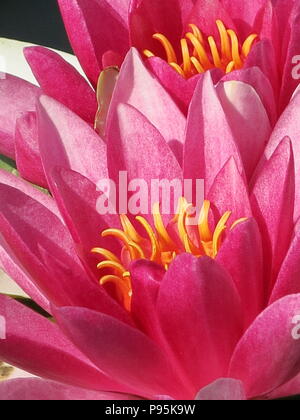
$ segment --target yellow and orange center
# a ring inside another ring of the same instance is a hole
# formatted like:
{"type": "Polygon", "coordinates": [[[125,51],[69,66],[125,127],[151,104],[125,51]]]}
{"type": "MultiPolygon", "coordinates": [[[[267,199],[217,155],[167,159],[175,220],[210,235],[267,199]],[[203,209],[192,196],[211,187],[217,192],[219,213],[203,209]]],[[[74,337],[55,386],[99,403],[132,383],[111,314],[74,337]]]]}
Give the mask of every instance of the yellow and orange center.
{"type": "MultiPolygon", "coordinates": [[[[179,204],[177,213],[169,225],[165,226],[158,203],[153,206],[153,228],[146,219],[140,216],[136,217],[137,222],[145,232],[145,236],[141,236],[125,214],[120,216],[122,229],[108,229],[102,232],[102,237],[114,237],[120,240],[122,244],[122,251],[119,257],[105,248],[95,248],[91,251],[104,259],[97,265],[98,269],[106,273],[99,279],[102,286],[108,283],[114,283],[120,301],[129,312],[131,305],[132,292],[130,266],[131,262],[141,259],[152,261],[160,265],[167,271],[170,264],[178,255],[187,252],[197,257],[208,256],[215,259],[222,244],[223,235],[227,228],[227,224],[232,214],[228,210],[221,218],[212,232],[209,221],[210,209],[210,201],[205,201],[201,210],[197,226],[191,225],[189,221],[192,207],[183,197],[179,204]]],[[[239,219],[230,227],[232,229],[246,219],[239,219]]]]}
{"type": "MultiPolygon", "coordinates": [[[[170,66],[185,78],[188,78],[214,68],[218,68],[227,73],[242,68],[246,59],[249,54],[254,43],[258,36],[257,34],[252,34],[241,44],[235,31],[231,29],[227,29],[221,20],[217,20],[216,23],[220,38],[219,42],[212,36],[206,38],[195,24],[189,24],[190,30],[180,42],[181,44],[181,57],[177,56],[171,43],[165,35],[158,33],[154,34],[153,38],[161,43],[165,51],[167,61],[170,66]]],[[[154,53],[147,49],[143,53],[148,58],[155,57],[154,53]]]]}

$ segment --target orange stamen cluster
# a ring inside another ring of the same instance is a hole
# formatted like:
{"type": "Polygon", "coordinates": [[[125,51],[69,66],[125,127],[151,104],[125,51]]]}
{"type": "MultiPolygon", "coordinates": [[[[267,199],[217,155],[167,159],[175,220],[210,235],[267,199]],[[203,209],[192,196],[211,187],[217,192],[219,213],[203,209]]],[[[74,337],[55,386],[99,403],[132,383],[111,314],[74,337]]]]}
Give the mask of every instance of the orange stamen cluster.
{"type": "MultiPolygon", "coordinates": [[[[259,36],[255,34],[250,34],[241,46],[235,30],[227,29],[221,20],[217,20],[216,23],[220,38],[219,47],[213,35],[206,39],[198,27],[194,24],[189,25],[191,32],[188,32],[181,41],[181,51],[182,59],[179,61],[174,49],[167,37],[159,33],[154,34],[153,38],[161,43],[165,51],[166,57],[168,64],[182,76],[188,78],[214,68],[218,68],[227,73],[242,68],[247,57],[248,56],[255,41],[259,36]]],[[[148,58],[155,57],[154,53],[146,49],[143,54],[148,58]]]]}
{"type": "MultiPolygon", "coordinates": [[[[130,311],[132,294],[131,277],[129,266],[132,261],[146,259],[161,265],[166,271],[177,255],[186,252],[201,257],[206,255],[212,258],[216,257],[221,246],[224,232],[227,228],[227,223],[231,215],[230,210],[225,213],[217,224],[214,231],[210,230],[209,218],[210,210],[210,201],[205,201],[199,216],[198,225],[192,229],[189,222],[191,207],[183,197],[180,201],[178,212],[167,228],[164,223],[160,211],[160,207],[158,203],[154,205],[153,212],[154,229],[145,218],[139,216],[135,218],[145,232],[145,238],[139,234],[126,215],[120,215],[122,229],[108,229],[102,232],[102,237],[114,237],[120,240],[123,245],[122,256],[118,257],[107,249],[95,248],[91,252],[101,255],[104,260],[97,265],[99,270],[107,270],[112,273],[103,275],[100,279],[100,284],[113,283],[116,287],[119,299],[127,310],[130,311]],[[170,230],[174,232],[171,237],[170,230]]],[[[239,219],[230,227],[232,229],[246,219],[239,219]]]]}

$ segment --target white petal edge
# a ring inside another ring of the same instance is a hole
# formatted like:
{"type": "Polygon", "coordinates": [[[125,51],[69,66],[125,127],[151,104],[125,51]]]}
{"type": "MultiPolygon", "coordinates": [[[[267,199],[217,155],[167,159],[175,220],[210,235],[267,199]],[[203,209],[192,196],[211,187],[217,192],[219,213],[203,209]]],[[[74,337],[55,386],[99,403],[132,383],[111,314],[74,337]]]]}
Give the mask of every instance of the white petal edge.
{"type": "MultiPolygon", "coordinates": [[[[1,77],[1,72],[4,73],[5,72],[17,76],[34,84],[37,85],[37,82],[31,71],[31,70],[23,54],[23,48],[30,46],[35,46],[35,44],[0,37],[0,79],[1,77]]],[[[51,49],[61,55],[65,60],[71,64],[84,76],[84,73],[75,55],[53,49],[51,49]]]]}

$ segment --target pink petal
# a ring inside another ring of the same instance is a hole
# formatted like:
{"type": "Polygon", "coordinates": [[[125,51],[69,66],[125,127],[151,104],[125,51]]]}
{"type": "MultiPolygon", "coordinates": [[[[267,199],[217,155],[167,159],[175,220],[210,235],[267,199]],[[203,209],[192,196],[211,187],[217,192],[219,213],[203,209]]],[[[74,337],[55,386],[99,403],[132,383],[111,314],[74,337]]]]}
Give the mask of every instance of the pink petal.
{"type": "Polygon", "coordinates": [[[120,221],[118,215],[100,215],[97,210],[97,206],[100,195],[95,184],[78,173],[64,168],[56,168],[52,173],[51,177],[54,196],[59,207],[77,248],[77,251],[81,257],[88,265],[90,270],[100,275],[96,269],[98,262],[96,257],[92,254],[91,250],[96,247],[101,247],[106,248],[120,256],[121,247],[118,241],[113,239],[101,237],[101,232],[111,227],[120,228],[120,221]]]}
{"type": "Polygon", "coordinates": [[[249,198],[248,187],[239,172],[236,164],[234,158],[230,158],[226,163],[214,180],[212,187],[207,195],[207,199],[209,199],[218,212],[218,219],[220,219],[224,213],[228,211],[232,212],[228,225],[233,224],[236,220],[247,217],[252,217],[252,212],[249,198]]]}
{"type": "Polygon", "coordinates": [[[290,397],[299,396],[300,394],[300,374],[297,375],[297,376],[290,381],[278,388],[274,391],[267,397],[270,399],[276,399],[290,397]]]}
{"type": "Polygon", "coordinates": [[[236,162],[239,172],[243,175],[243,166],[238,148],[234,137],[215,89],[210,73],[206,72],[204,78],[200,80],[191,103],[188,117],[184,155],[184,179],[205,179],[205,189],[207,193],[210,190],[215,178],[228,160],[233,156],[236,162]]]}
{"type": "Polygon", "coordinates": [[[271,282],[270,287],[272,288],[276,277],[290,244],[294,225],[293,220],[295,188],[294,167],[294,158],[290,140],[286,137],[280,144],[269,161],[264,166],[258,178],[254,187],[251,199],[252,208],[254,216],[258,222],[263,239],[265,252],[264,258],[267,262],[266,281],[271,274],[271,282]]]}
{"type": "Polygon", "coordinates": [[[35,112],[29,112],[19,117],[16,124],[15,143],[17,168],[20,174],[23,178],[37,185],[47,188],[48,186],[42,164],[41,158],[39,153],[38,136],[37,120],[35,112]]]}
{"type": "Polygon", "coordinates": [[[282,265],[271,296],[270,301],[272,303],[281,298],[287,295],[293,294],[300,293],[300,284],[299,280],[300,272],[300,232],[298,231],[295,236],[289,249],[284,261],[282,265]]]}
{"type": "Polygon", "coordinates": [[[146,61],[146,65],[157,78],[164,88],[176,102],[181,111],[185,114],[187,114],[189,105],[200,77],[204,77],[202,75],[196,76],[187,80],[180,75],[165,61],[158,57],[152,57],[146,61]]]}
{"type": "Polygon", "coordinates": [[[261,70],[257,67],[250,67],[242,70],[234,71],[224,76],[222,79],[223,82],[234,80],[242,82],[252,86],[256,92],[259,96],[264,107],[267,112],[272,126],[277,122],[277,105],[275,99],[273,88],[269,80],[261,70]]]}
{"type": "Polygon", "coordinates": [[[173,374],[168,361],[157,345],[139,331],[103,314],[81,308],[62,308],[56,311],[56,317],[61,326],[84,353],[104,372],[110,376],[116,378],[136,390],[136,394],[145,397],[150,397],[156,395],[169,395],[177,397],[185,392],[181,388],[181,384],[176,382],[176,378],[173,374]]]}
{"type": "Polygon", "coordinates": [[[276,99],[277,99],[279,94],[279,90],[280,82],[279,84],[278,66],[275,53],[273,44],[267,39],[263,39],[255,44],[247,58],[244,68],[259,67],[265,75],[270,81],[273,87],[276,99]]]}
{"type": "Polygon", "coordinates": [[[128,9],[128,0],[123,1],[117,0],[59,0],[59,4],[67,32],[74,51],[86,73],[96,87],[98,78],[102,69],[102,57],[108,51],[114,51],[119,53],[124,56],[129,47],[129,38],[126,19],[126,13],[128,9]]]}
{"type": "Polygon", "coordinates": [[[225,268],[232,278],[238,290],[242,303],[244,313],[245,327],[249,326],[262,310],[266,301],[267,290],[264,288],[263,265],[263,254],[261,236],[256,222],[253,218],[248,220],[238,225],[230,232],[222,245],[217,257],[216,261],[225,268]]]}
{"type": "Polygon", "coordinates": [[[108,126],[110,126],[112,120],[120,103],[125,103],[131,105],[140,111],[156,128],[161,134],[167,142],[180,148],[184,141],[184,136],[186,119],[175,104],[173,100],[160,84],[146,68],[141,58],[135,49],[131,49],[126,58],[118,78],[111,104],[110,112],[108,118],[108,126]]]}
{"type": "Polygon", "coordinates": [[[284,137],[288,136],[290,139],[292,144],[293,152],[295,159],[295,169],[296,191],[295,209],[294,220],[298,220],[300,213],[300,179],[299,175],[300,171],[300,145],[299,141],[300,129],[300,94],[296,94],[294,98],[284,112],[278,122],[273,132],[265,152],[265,158],[269,160],[272,155],[284,137]]]}
{"type": "Polygon", "coordinates": [[[141,260],[133,263],[130,269],[133,294],[132,297],[131,308],[132,316],[139,328],[149,336],[154,339],[159,335],[160,337],[160,327],[156,311],[156,307],[160,284],[165,274],[165,270],[160,266],[145,260],[141,260]]]}
{"type": "Polygon", "coordinates": [[[22,267],[14,255],[2,238],[0,246],[0,266],[4,271],[7,274],[21,287],[23,291],[41,307],[47,312],[51,313],[50,303],[47,298],[43,295],[39,289],[34,283],[32,279],[26,271],[22,267]]]}
{"type": "Polygon", "coordinates": [[[232,358],[229,376],[235,378],[242,380],[245,386],[246,392],[248,398],[260,397],[269,393],[281,385],[287,382],[300,372],[300,342],[295,335],[295,329],[294,318],[300,314],[300,294],[285,297],[266,309],[256,320],[245,334],[238,345],[232,358]]]}
{"type": "Polygon", "coordinates": [[[226,27],[234,30],[235,26],[229,14],[223,4],[222,0],[194,0],[194,7],[186,22],[188,24],[192,23],[197,25],[207,36],[213,35],[214,36],[219,37],[219,33],[217,27],[215,23],[217,19],[222,20],[226,27]]]}
{"type": "MultiPolygon", "coordinates": [[[[128,182],[135,179],[143,179],[147,184],[148,188],[147,192],[150,191],[151,181],[164,179],[172,181],[177,179],[181,181],[182,177],[182,171],[176,158],[168,145],[164,139],[154,126],[136,109],[128,105],[119,105],[115,119],[111,125],[108,137],[108,163],[110,178],[114,180],[118,186],[119,175],[120,171],[127,171],[128,177],[128,182]]],[[[146,215],[152,213],[150,193],[144,200],[149,204],[145,210],[146,215]]],[[[173,214],[175,206],[173,200],[171,200],[169,214],[173,214]]]]}
{"type": "Polygon", "coordinates": [[[40,95],[40,89],[33,85],[23,80],[11,75],[6,74],[5,77],[0,80],[0,152],[5,155],[13,158],[15,157],[14,140],[15,129],[16,121],[22,112],[34,111],[37,97],[40,95]]]}
{"type": "Polygon", "coordinates": [[[25,306],[9,298],[0,295],[0,315],[5,318],[6,332],[6,340],[0,340],[0,353],[1,359],[20,368],[39,376],[76,386],[80,386],[97,390],[107,389],[114,390],[122,390],[122,386],[117,385],[115,382],[104,375],[81,354],[64,336],[55,324],[46,319],[29,309],[25,306]]]}
{"type": "Polygon", "coordinates": [[[3,382],[0,385],[0,400],[5,401],[37,401],[41,400],[46,401],[56,401],[73,400],[80,401],[119,400],[135,400],[139,398],[131,396],[130,395],[107,392],[98,392],[64,385],[54,382],[44,380],[37,378],[31,378],[29,379],[16,379],[3,382]]]}
{"type": "Polygon", "coordinates": [[[241,322],[242,324],[240,301],[235,287],[232,280],[219,264],[207,257],[197,258],[189,254],[184,254],[177,257],[171,265],[164,278],[160,287],[157,308],[162,329],[170,346],[170,354],[174,353],[175,357],[187,376],[195,395],[197,390],[218,378],[226,375],[229,362],[233,351],[242,333],[241,322]]]}
{"type": "Polygon", "coordinates": [[[90,179],[95,183],[102,179],[107,179],[106,158],[106,145],[90,126],[71,111],[50,97],[42,96],[38,105],[38,115],[40,151],[47,179],[50,186],[50,175],[54,167],[59,166],[71,169],[80,173],[90,179]]]}
{"type": "Polygon", "coordinates": [[[24,50],[25,56],[32,70],[42,89],[44,94],[52,97],[63,104],[78,115],[83,119],[92,124],[94,123],[97,106],[96,95],[88,83],[77,71],[73,66],[68,63],[58,54],[46,48],[40,47],[29,47],[24,50]]]}
{"type": "Polygon", "coordinates": [[[239,401],[246,400],[246,397],[244,388],[243,383],[237,380],[224,378],[225,379],[220,379],[211,384],[199,391],[198,396],[197,394],[196,400],[205,401],[217,401],[215,400],[224,401],[239,401]]]}
{"type": "Polygon", "coordinates": [[[268,116],[264,107],[258,95],[251,86],[239,81],[232,81],[230,82],[223,82],[219,83],[216,89],[223,109],[232,131],[242,157],[245,169],[248,179],[251,179],[254,171],[262,155],[271,133],[271,128],[268,116]]]}
{"type": "Polygon", "coordinates": [[[157,55],[161,55],[161,49],[158,42],[152,39],[152,35],[156,33],[162,33],[169,39],[177,51],[179,50],[179,42],[183,32],[183,27],[187,17],[193,6],[193,0],[170,0],[166,1],[154,0],[132,0],[130,6],[129,14],[130,32],[131,44],[141,52],[147,48],[157,55]]]}

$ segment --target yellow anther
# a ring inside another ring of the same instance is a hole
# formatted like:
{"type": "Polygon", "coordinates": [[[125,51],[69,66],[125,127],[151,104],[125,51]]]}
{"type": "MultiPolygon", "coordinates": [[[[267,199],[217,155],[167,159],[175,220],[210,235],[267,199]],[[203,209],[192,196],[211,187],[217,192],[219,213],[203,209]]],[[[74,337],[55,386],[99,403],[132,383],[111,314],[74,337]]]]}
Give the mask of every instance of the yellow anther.
{"type": "Polygon", "coordinates": [[[230,39],[227,32],[226,28],[224,24],[221,20],[217,20],[216,23],[217,26],[219,31],[221,42],[221,46],[222,56],[228,60],[232,61],[231,48],[230,43],[230,39]]]}
{"type": "Polygon", "coordinates": [[[248,57],[248,56],[255,41],[258,37],[258,35],[256,34],[252,34],[246,39],[242,47],[242,51],[243,55],[245,58],[248,57]]]}
{"type": "Polygon", "coordinates": [[[178,73],[183,77],[186,78],[186,76],[182,68],[177,64],[172,62],[173,63],[169,63],[170,66],[178,73]]]}
{"type": "Polygon", "coordinates": [[[216,257],[218,252],[220,248],[222,236],[223,233],[227,228],[226,224],[229,219],[231,215],[231,211],[227,211],[222,217],[216,227],[213,237],[213,257],[216,257]]]}
{"type": "Polygon", "coordinates": [[[156,57],[155,56],[155,54],[149,50],[147,49],[146,48],[143,52],[144,55],[148,58],[156,57]]]}
{"type": "Polygon", "coordinates": [[[160,41],[160,42],[164,48],[166,53],[168,63],[177,63],[177,59],[176,54],[171,43],[170,42],[167,37],[162,34],[156,33],[158,34],[154,34],[153,37],[154,39],[160,41]]]}
{"type": "Polygon", "coordinates": [[[191,70],[191,63],[189,50],[187,41],[186,39],[182,39],[181,42],[182,53],[183,59],[183,70],[186,75],[190,74],[191,70]]]}
{"type": "Polygon", "coordinates": [[[199,218],[198,225],[199,234],[201,241],[208,242],[212,241],[213,237],[211,231],[210,232],[209,222],[210,202],[207,200],[205,200],[202,207],[199,218]]]}
{"type": "Polygon", "coordinates": [[[235,63],[236,67],[236,68],[240,69],[243,65],[243,63],[240,56],[239,45],[239,43],[237,35],[234,31],[229,29],[228,31],[227,31],[229,35],[231,40],[231,44],[232,58],[235,63]]]}
{"type": "Polygon", "coordinates": [[[186,36],[190,41],[195,49],[199,60],[201,64],[204,68],[206,70],[213,68],[213,66],[209,59],[204,47],[203,46],[200,42],[195,36],[195,35],[191,33],[187,33],[186,36]]]}
{"type": "Polygon", "coordinates": [[[215,67],[222,69],[223,66],[221,60],[218,50],[217,46],[213,37],[211,35],[208,39],[208,42],[210,46],[211,52],[213,59],[215,67]]]}
{"type": "Polygon", "coordinates": [[[205,72],[204,68],[202,67],[198,59],[194,57],[191,57],[191,61],[195,68],[199,74],[205,72]]]}
{"type": "Polygon", "coordinates": [[[148,222],[147,221],[147,220],[140,216],[137,216],[136,219],[144,228],[148,235],[150,240],[151,244],[152,251],[150,259],[152,261],[158,262],[159,261],[159,257],[160,247],[156,236],[152,228],[148,222]]]}

